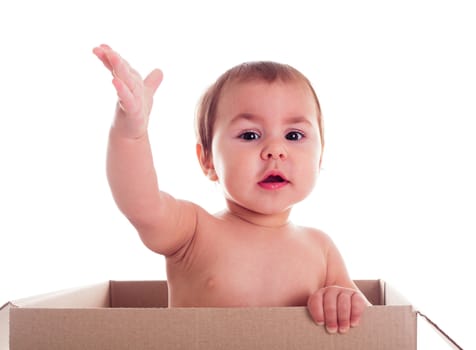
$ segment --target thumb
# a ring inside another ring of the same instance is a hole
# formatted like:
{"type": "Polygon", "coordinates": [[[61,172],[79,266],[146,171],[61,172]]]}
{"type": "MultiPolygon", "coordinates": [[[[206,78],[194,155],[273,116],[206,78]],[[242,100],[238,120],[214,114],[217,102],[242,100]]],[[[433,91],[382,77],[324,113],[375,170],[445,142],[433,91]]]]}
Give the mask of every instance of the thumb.
{"type": "Polygon", "coordinates": [[[160,85],[162,81],[163,77],[163,75],[162,71],[158,69],[154,69],[144,80],[144,86],[150,95],[154,95],[157,89],[160,85]]]}

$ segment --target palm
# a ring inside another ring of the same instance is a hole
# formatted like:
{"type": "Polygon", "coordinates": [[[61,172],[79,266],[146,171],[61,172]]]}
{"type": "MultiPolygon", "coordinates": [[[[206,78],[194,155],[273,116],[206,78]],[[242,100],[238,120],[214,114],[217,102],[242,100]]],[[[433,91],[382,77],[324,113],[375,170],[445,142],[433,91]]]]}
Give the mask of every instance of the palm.
{"type": "Polygon", "coordinates": [[[162,80],[162,72],[157,69],[153,70],[145,79],[135,70],[118,54],[106,45],[102,45],[92,50],[95,54],[103,63],[113,76],[113,84],[116,90],[118,97],[118,104],[114,126],[125,136],[131,138],[137,138],[143,136],[147,130],[148,121],[153,102],[153,97],[162,80]]]}

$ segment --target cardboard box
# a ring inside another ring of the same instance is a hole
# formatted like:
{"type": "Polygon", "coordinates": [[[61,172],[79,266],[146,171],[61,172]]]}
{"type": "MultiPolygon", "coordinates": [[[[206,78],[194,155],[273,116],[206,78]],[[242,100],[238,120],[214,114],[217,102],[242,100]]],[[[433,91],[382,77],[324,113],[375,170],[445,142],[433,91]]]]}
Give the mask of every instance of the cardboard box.
{"type": "Polygon", "coordinates": [[[368,280],[355,282],[374,306],[367,308],[360,325],[344,335],[337,334],[331,335],[311,320],[306,307],[218,308],[167,308],[167,283],[163,281],[111,281],[86,287],[57,292],[7,303],[0,310],[0,349],[22,350],[26,349],[47,350],[103,349],[294,349],[413,350],[417,348],[417,312],[389,285],[379,280],[368,280]]]}

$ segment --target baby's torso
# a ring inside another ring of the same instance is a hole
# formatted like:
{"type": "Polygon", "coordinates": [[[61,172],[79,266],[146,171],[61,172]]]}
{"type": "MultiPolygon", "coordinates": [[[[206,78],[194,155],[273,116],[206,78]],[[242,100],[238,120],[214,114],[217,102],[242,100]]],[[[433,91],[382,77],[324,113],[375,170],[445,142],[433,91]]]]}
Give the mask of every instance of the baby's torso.
{"type": "Polygon", "coordinates": [[[308,296],[324,285],[326,276],[326,246],[324,236],[318,232],[289,225],[283,229],[254,228],[250,229],[247,225],[230,225],[220,220],[209,223],[196,234],[192,242],[175,256],[167,258],[167,269],[171,306],[291,306],[306,305],[308,296]]]}

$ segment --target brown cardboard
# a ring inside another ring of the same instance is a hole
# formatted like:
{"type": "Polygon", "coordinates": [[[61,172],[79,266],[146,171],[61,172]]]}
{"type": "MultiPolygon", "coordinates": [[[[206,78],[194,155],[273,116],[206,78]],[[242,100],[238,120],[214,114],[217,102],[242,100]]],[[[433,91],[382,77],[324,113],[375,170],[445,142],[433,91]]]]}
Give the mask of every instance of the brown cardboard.
{"type": "Polygon", "coordinates": [[[417,348],[417,314],[411,305],[402,298],[387,284],[380,280],[356,281],[362,291],[374,305],[365,311],[360,326],[343,335],[326,333],[324,328],[313,324],[306,307],[220,308],[167,308],[167,283],[163,281],[111,281],[91,286],[53,293],[7,303],[0,310],[0,350],[8,349],[8,338],[11,350],[43,349],[184,349],[364,349],[413,350],[417,348]]]}

